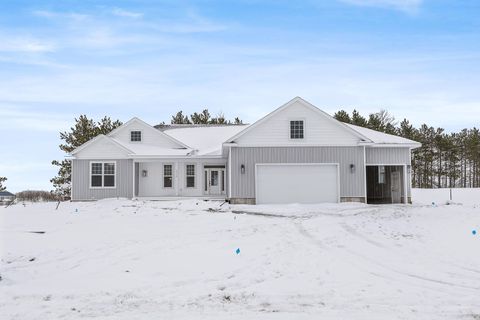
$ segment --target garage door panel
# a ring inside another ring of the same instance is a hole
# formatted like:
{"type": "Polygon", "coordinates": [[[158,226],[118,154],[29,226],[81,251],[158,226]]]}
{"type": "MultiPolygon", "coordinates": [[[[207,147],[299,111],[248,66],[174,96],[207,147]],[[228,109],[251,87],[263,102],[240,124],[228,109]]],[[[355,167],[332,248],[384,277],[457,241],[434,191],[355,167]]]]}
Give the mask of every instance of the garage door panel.
{"type": "Polygon", "coordinates": [[[291,203],[307,203],[338,202],[338,167],[334,164],[265,164],[258,164],[256,175],[256,198],[258,204],[291,203]]]}

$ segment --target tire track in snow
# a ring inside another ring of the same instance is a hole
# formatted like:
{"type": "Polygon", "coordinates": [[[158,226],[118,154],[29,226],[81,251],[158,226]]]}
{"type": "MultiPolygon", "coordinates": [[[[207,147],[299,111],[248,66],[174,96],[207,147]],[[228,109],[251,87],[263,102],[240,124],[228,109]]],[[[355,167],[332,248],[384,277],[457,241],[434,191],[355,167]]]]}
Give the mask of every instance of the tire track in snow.
{"type": "MultiPolygon", "coordinates": [[[[353,254],[369,261],[389,270],[402,275],[435,283],[467,289],[480,290],[480,286],[471,286],[443,280],[441,280],[424,276],[413,273],[402,271],[392,267],[384,264],[376,260],[358,253],[350,249],[345,249],[353,254]]],[[[355,230],[353,227],[350,226],[345,222],[340,223],[340,224],[344,230],[348,232],[351,235],[357,238],[367,242],[379,248],[388,250],[388,248],[384,245],[371,239],[355,230]]],[[[402,214],[406,214],[408,209],[402,208],[395,208],[395,214],[401,213],[402,214]]],[[[461,274],[456,274],[454,275],[469,279],[471,277],[466,277],[461,274]]]]}

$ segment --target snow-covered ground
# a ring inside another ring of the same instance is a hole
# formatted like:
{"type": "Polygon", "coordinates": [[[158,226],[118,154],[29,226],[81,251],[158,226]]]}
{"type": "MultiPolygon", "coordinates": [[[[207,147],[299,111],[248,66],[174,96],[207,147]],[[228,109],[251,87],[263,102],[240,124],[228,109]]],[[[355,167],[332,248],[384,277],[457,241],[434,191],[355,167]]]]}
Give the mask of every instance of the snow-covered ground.
{"type": "Polygon", "coordinates": [[[239,206],[196,200],[159,202],[150,201],[108,200],[86,203],[62,203],[56,211],[56,203],[20,204],[0,209],[1,254],[0,271],[0,319],[7,319],[209,319],[480,319],[480,235],[471,232],[480,229],[480,196],[466,204],[443,205],[424,193],[413,206],[397,205],[369,206],[360,204],[261,206],[239,206]]]}

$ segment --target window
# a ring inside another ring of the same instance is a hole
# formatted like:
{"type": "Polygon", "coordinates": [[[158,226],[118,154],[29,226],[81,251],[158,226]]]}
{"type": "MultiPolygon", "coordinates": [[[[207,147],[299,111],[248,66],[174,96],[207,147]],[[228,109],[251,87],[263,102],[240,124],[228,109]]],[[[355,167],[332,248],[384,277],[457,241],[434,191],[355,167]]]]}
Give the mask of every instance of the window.
{"type": "Polygon", "coordinates": [[[195,165],[186,165],[186,187],[189,188],[194,188],[195,186],[195,165]]]}
{"type": "Polygon", "coordinates": [[[130,132],[131,136],[131,142],[140,142],[142,139],[141,135],[141,131],[132,131],[130,132]]]}
{"type": "Polygon", "coordinates": [[[96,188],[115,188],[115,162],[91,162],[91,187],[96,188]]]}
{"type": "Polygon", "coordinates": [[[378,169],[378,183],[380,184],[384,184],[385,182],[385,166],[379,166],[378,169]]]}
{"type": "Polygon", "coordinates": [[[172,172],[172,165],[164,165],[163,178],[163,184],[164,188],[171,188],[173,185],[172,172]]]}
{"type": "Polygon", "coordinates": [[[304,137],[304,121],[300,120],[296,120],[294,121],[290,121],[290,138],[293,139],[303,139],[304,137]]]}

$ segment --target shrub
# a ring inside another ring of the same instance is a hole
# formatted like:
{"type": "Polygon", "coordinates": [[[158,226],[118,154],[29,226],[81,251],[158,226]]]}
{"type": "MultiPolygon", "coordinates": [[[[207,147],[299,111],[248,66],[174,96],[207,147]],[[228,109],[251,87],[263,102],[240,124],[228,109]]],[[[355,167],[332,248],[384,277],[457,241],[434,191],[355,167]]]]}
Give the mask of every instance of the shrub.
{"type": "Polygon", "coordinates": [[[61,196],[52,192],[39,190],[28,190],[16,193],[16,197],[17,201],[27,201],[38,202],[43,201],[47,202],[52,201],[59,201],[63,200],[61,196]]]}

